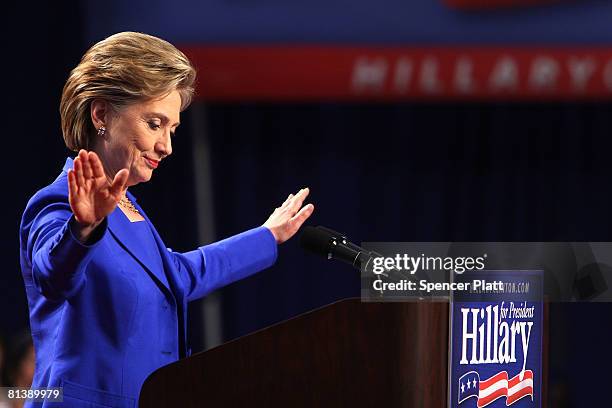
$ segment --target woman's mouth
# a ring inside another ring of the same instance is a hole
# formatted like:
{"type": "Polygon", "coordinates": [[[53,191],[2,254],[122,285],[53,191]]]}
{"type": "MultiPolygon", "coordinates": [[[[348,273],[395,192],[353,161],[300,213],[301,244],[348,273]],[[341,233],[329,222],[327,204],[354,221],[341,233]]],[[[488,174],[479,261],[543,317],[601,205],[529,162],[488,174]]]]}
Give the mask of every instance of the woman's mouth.
{"type": "Polygon", "coordinates": [[[144,157],[145,160],[149,166],[153,169],[157,168],[159,164],[159,161],[157,160],[150,159],[146,157],[144,157]]]}

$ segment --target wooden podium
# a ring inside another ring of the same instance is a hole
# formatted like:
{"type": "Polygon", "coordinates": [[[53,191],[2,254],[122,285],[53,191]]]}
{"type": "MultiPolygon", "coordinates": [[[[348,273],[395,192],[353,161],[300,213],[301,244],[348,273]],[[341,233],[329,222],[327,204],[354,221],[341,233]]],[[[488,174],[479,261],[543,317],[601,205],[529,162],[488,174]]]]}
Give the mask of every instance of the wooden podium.
{"type": "Polygon", "coordinates": [[[392,407],[445,407],[447,394],[448,328],[449,304],[444,302],[363,303],[358,299],[347,299],[312,311],[161,368],[153,373],[144,383],[139,400],[140,407],[392,407]]]}

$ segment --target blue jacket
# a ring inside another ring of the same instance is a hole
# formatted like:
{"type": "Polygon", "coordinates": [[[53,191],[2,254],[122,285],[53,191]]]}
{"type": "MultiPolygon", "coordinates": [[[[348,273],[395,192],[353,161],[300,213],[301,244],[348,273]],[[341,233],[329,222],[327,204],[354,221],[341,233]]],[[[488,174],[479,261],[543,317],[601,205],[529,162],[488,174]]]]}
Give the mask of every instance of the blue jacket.
{"type": "Polygon", "coordinates": [[[77,406],[136,407],[140,389],[146,377],[158,368],[190,354],[186,341],[187,302],[200,298],[220,287],[248,276],[274,264],[277,253],[276,241],[267,227],[260,227],[186,253],[174,252],[166,247],[148,218],[128,191],[128,196],[135,204],[150,228],[157,248],[144,247],[140,238],[128,230],[130,223],[118,207],[100,225],[100,237],[93,243],[85,246],[75,238],[68,224],[73,217],[68,201],[67,170],[72,168],[72,158],[67,160],[62,172],[54,182],[36,193],[27,204],[20,226],[20,261],[29,305],[31,330],[36,354],[36,366],[33,387],[62,386],[64,395],[64,407],[77,406]]]}

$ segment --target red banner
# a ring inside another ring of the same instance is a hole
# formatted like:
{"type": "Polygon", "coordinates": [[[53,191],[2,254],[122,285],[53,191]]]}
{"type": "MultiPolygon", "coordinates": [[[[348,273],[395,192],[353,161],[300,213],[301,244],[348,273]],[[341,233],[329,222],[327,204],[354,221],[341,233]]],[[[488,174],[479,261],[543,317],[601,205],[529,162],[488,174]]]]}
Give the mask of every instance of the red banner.
{"type": "Polygon", "coordinates": [[[610,99],[612,95],[612,48],[518,47],[434,47],[430,48],[302,46],[210,47],[181,47],[198,68],[197,97],[209,101],[275,100],[373,100],[388,101],[405,100],[486,99],[509,100],[610,99]]]}

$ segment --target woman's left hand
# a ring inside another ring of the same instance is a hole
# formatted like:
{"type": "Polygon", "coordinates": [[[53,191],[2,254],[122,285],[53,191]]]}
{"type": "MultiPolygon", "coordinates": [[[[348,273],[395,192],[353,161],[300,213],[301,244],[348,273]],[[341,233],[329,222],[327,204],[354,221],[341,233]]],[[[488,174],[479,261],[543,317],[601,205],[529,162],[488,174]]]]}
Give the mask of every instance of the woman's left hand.
{"type": "Polygon", "coordinates": [[[314,204],[308,204],[302,207],[302,205],[309,192],[309,188],[304,188],[294,195],[290,194],[283,204],[275,209],[273,213],[263,225],[271,231],[278,244],[285,242],[293,236],[314,211],[314,204]]]}

